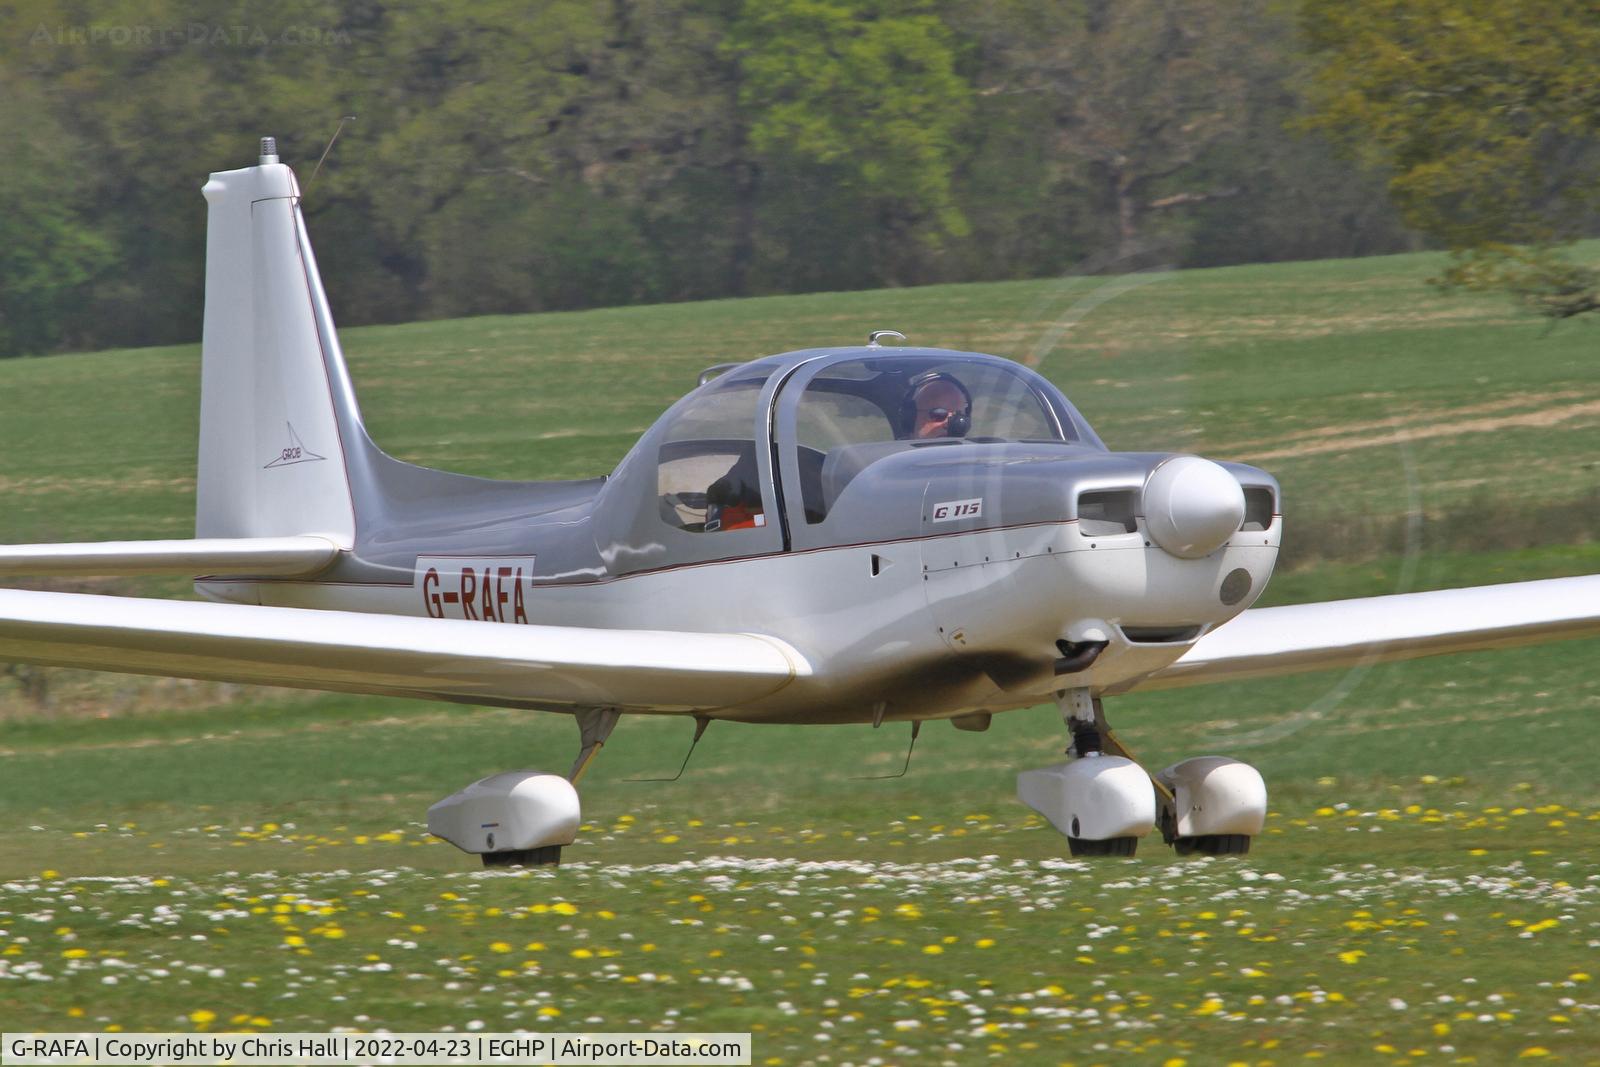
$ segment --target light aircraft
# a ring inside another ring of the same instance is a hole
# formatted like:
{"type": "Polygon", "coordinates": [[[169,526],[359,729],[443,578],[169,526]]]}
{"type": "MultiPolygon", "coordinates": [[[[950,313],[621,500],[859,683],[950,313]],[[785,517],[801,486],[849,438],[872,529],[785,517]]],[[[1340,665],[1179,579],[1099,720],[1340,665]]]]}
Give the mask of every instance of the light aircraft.
{"type": "Polygon", "coordinates": [[[580,731],[579,754],[568,775],[515,770],[481,780],[430,808],[429,829],[493,865],[554,863],[579,826],[578,780],[623,714],[681,715],[706,723],[886,723],[946,719],[962,730],[984,730],[995,713],[1055,701],[1070,739],[1067,762],[1019,775],[1019,796],[1067,835],[1072,853],[1126,855],[1155,828],[1181,852],[1242,853],[1264,824],[1267,794],[1259,772],[1237,760],[1205,755],[1147,774],[1108,729],[1103,700],[1128,692],[1600,634],[1600,576],[1252,610],[1272,571],[1284,525],[1279,484],[1262,469],[1187,455],[1111,452],[1053,383],[997,356],[882,343],[800,351],[713,368],[644,435],[609,477],[571,483],[493,481],[409,465],[383,453],[365,431],[300,209],[300,188],[268,137],[256,166],[213,174],[203,189],[209,217],[195,539],[0,547],[0,575],[194,574],[203,603],[17,590],[0,591],[0,659],[571,713],[580,731]]]}

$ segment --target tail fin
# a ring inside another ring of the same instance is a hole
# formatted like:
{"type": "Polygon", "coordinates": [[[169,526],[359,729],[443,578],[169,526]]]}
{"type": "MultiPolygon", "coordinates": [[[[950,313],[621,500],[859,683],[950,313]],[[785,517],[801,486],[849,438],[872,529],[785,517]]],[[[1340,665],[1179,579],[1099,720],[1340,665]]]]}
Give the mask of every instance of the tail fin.
{"type": "Polygon", "coordinates": [[[301,214],[299,188],[291,168],[278,162],[272,139],[263,139],[260,165],[211,175],[202,191],[209,203],[196,525],[197,538],[269,537],[316,534],[347,550],[354,544],[356,516],[347,454],[364,446],[365,436],[301,214]]]}

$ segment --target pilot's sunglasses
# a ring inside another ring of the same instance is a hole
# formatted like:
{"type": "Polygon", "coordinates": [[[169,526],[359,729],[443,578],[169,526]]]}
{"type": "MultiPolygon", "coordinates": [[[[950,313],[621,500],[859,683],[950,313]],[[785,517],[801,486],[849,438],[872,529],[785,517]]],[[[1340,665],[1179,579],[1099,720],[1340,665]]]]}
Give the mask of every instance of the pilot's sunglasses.
{"type": "Polygon", "coordinates": [[[940,407],[936,407],[920,412],[924,417],[933,422],[944,422],[953,415],[966,415],[966,410],[957,410],[940,407]]]}

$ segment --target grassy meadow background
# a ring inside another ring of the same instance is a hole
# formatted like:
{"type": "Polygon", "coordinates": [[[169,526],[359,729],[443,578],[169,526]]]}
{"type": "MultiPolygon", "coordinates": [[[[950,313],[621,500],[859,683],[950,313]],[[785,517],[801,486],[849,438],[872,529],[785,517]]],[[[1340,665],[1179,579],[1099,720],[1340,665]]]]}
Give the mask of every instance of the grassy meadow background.
{"type": "MultiPolygon", "coordinates": [[[[585,829],[559,872],[487,873],[422,830],[426,805],[475,778],[516,765],[566,767],[577,732],[559,716],[20,668],[0,677],[0,1018],[6,1029],[587,1029],[752,1030],[756,1063],[1045,1062],[1600,1062],[1600,681],[1590,642],[1119,699],[1108,707],[1121,736],[1154,766],[1214,751],[1260,766],[1274,797],[1268,830],[1244,860],[1178,859],[1151,838],[1134,861],[1069,862],[1063,840],[1013,799],[1015,771],[1055,761],[1066,742],[1053,708],[1013,713],[976,736],[931,724],[904,779],[852,781],[898,769],[907,737],[896,729],[715,726],[678,783],[628,782],[674,771],[691,731],[685,723],[624,721],[584,782],[585,829]]],[[[787,297],[365,328],[342,336],[372,436],[400,458],[498,478],[573,478],[604,473],[704,365],[794,348],[863,342],[870,328],[899,328],[916,344],[985,350],[1031,362],[1063,387],[1113,449],[1179,449],[1258,463],[1281,477],[1287,513],[1284,558],[1267,603],[1600,572],[1593,534],[1600,505],[1600,333],[1582,321],[1551,329],[1494,298],[1441,293],[1425,284],[1441,260],[1408,256],[1147,275],[787,297]]],[[[0,361],[0,541],[184,537],[191,534],[198,346],[0,361]]],[[[185,596],[182,582],[106,580],[56,587],[185,596]]]]}

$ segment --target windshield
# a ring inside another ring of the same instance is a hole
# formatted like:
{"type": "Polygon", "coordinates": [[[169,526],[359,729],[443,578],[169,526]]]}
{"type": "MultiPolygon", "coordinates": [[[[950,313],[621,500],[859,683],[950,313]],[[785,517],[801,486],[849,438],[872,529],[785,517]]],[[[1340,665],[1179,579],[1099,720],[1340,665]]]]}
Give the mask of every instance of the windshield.
{"type": "Polygon", "coordinates": [[[921,443],[962,440],[977,443],[1016,442],[1077,442],[1076,427],[1059,416],[1030,380],[1001,362],[876,357],[839,363],[818,373],[808,384],[796,407],[796,441],[803,500],[808,523],[820,523],[849,480],[875,460],[921,443]]]}

